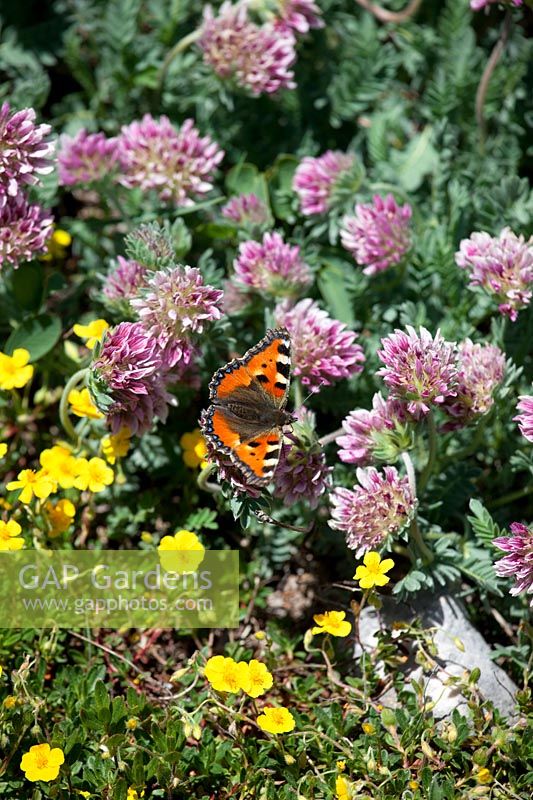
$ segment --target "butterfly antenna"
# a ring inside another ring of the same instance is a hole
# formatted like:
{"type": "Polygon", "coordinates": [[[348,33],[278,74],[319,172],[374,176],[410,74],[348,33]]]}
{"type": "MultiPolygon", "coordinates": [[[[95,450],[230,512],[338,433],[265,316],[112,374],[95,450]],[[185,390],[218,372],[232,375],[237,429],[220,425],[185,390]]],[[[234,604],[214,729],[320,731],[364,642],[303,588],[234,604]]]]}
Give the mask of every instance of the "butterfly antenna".
{"type": "Polygon", "coordinates": [[[257,509],[253,512],[260,522],[272,524],[289,530],[308,534],[312,531],[315,523],[312,521],[309,527],[301,526],[295,526],[276,520],[261,510],[257,509]]]}

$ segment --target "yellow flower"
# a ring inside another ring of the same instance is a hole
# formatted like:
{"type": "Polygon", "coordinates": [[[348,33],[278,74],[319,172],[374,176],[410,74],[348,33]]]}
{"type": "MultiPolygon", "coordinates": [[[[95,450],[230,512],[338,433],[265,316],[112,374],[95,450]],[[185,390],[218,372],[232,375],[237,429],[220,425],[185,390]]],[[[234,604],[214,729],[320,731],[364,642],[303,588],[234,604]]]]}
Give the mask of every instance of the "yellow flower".
{"type": "Polygon", "coordinates": [[[14,551],[22,549],[24,546],[24,540],[20,537],[21,531],[21,526],[14,520],[7,521],[9,522],[0,521],[0,551],[14,551]]]}
{"type": "Polygon", "coordinates": [[[112,484],[114,479],[114,474],[112,469],[106,465],[105,461],[98,457],[94,457],[89,460],[82,458],[77,459],[78,471],[78,476],[75,481],[76,488],[96,493],[104,490],[106,486],[112,484]]]}
{"type": "Polygon", "coordinates": [[[126,723],[126,728],[129,730],[135,730],[138,726],[138,720],[134,718],[129,718],[126,723]]]}
{"type": "Polygon", "coordinates": [[[10,491],[18,489],[22,489],[18,499],[25,504],[30,503],[34,495],[40,499],[45,499],[56,490],[56,482],[43,470],[36,471],[29,469],[25,469],[18,473],[17,481],[11,481],[5,487],[10,491]]]}
{"type": "Polygon", "coordinates": [[[71,235],[66,231],[62,229],[55,229],[47,244],[47,252],[43,255],[39,257],[39,260],[46,261],[50,261],[54,259],[63,259],[66,255],[66,250],[70,245],[72,241],[71,235]]]}
{"type": "Polygon", "coordinates": [[[73,327],[74,334],[80,338],[88,340],[85,343],[89,349],[93,349],[97,342],[99,342],[106,331],[109,327],[109,325],[104,319],[96,319],[86,325],[76,324],[73,327]]]}
{"type": "Polygon", "coordinates": [[[475,776],[477,782],[481,784],[488,784],[492,782],[493,778],[492,774],[491,774],[490,770],[484,767],[480,769],[475,776]]]}
{"type": "Polygon", "coordinates": [[[9,695],[4,699],[3,704],[4,707],[9,710],[13,709],[17,704],[17,700],[15,696],[9,695]]]}
{"type": "Polygon", "coordinates": [[[3,672],[3,668],[0,664],[0,677],[2,676],[3,672]]]}
{"type": "Polygon", "coordinates": [[[48,743],[32,746],[29,751],[23,755],[20,766],[28,780],[34,782],[38,780],[48,782],[56,779],[59,773],[60,767],[64,762],[64,752],[59,748],[55,748],[51,749],[48,743]]]}
{"type": "Polygon", "coordinates": [[[342,637],[348,636],[352,628],[351,623],[345,620],[346,612],[336,611],[327,611],[322,614],[318,614],[313,616],[314,621],[316,622],[318,627],[312,627],[312,634],[328,633],[333,636],[342,637]]]}
{"type": "Polygon", "coordinates": [[[266,732],[273,734],[285,733],[293,730],[295,726],[295,720],[289,709],[282,707],[265,707],[261,715],[257,718],[257,722],[260,728],[266,732]]]}
{"type": "Polygon", "coordinates": [[[69,499],[61,499],[55,505],[48,501],[44,507],[44,512],[51,529],[49,532],[49,537],[55,537],[68,530],[74,519],[76,511],[74,504],[69,499]]]}
{"type": "Polygon", "coordinates": [[[126,427],[122,427],[117,434],[110,434],[104,437],[101,441],[101,445],[102,451],[108,463],[113,465],[116,461],[116,459],[125,456],[128,452],[131,442],[130,440],[132,435],[130,428],[126,427]]]}
{"type": "Polygon", "coordinates": [[[0,443],[0,458],[2,458],[6,455],[8,448],[7,444],[3,443],[0,443]]]}
{"type": "Polygon", "coordinates": [[[266,633],[263,631],[256,631],[254,635],[254,636],[258,641],[262,641],[266,639],[266,633]]]}
{"type": "Polygon", "coordinates": [[[389,571],[394,566],[394,562],[391,558],[382,560],[378,552],[371,551],[365,554],[363,561],[364,564],[357,567],[354,579],[358,581],[361,589],[368,589],[377,586],[384,586],[389,582],[390,578],[385,573],[389,571]]]}
{"type": "Polygon", "coordinates": [[[243,689],[246,691],[250,685],[249,672],[248,665],[244,662],[236,662],[232,659],[220,655],[209,658],[204,668],[204,674],[207,679],[213,688],[218,691],[236,693],[243,689]]]}
{"type": "Polygon", "coordinates": [[[419,787],[419,783],[415,780],[410,780],[408,786],[409,784],[409,788],[414,791],[418,789],[419,787]]]}
{"type": "Polygon", "coordinates": [[[196,428],[191,432],[183,434],[179,441],[183,452],[183,459],[186,466],[193,468],[199,467],[203,470],[209,462],[206,460],[207,448],[205,440],[201,433],[200,429],[196,428]]]}
{"type": "Polygon", "coordinates": [[[346,762],[344,760],[340,760],[336,762],[336,767],[339,772],[343,772],[345,770],[346,766],[346,762]]]}
{"type": "Polygon", "coordinates": [[[335,788],[337,800],[350,800],[354,799],[353,786],[349,780],[343,776],[339,775],[336,779],[335,788]]]}
{"type": "Polygon", "coordinates": [[[51,448],[44,450],[40,455],[40,461],[41,465],[51,478],[58,483],[61,488],[65,489],[72,488],[75,484],[75,480],[78,475],[78,469],[77,460],[68,448],[60,445],[56,445],[51,448]]]}
{"type": "Polygon", "coordinates": [[[129,787],[127,792],[127,796],[126,800],[139,800],[145,796],[145,793],[142,789],[140,793],[132,787],[129,787]]]}
{"type": "Polygon", "coordinates": [[[172,536],[168,535],[163,537],[158,546],[161,564],[166,571],[183,572],[194,572],[203,560],[205,555],[205,549],[194,532],[183,530],[179,530],[172,536]]]}
{"type": "Polygon", "coordinates": [[[363,732],[368,735],[373,735],[375,732],[375,728],[373,724],[371,723],[363,723],[362,726],[363,732]]]}
{"type": "Polygon", "coordinates": [[[248,669],[249,687],[244,689],[245,693],[254,698],[258,697],[273,686],[273,677],[267,668],[265,664],[253,658],[248,665],[248,669]]]}
{"type": "Polygon", "coordinates": [[[18,348],[14,350],[12,357],[0,352],[0,389],[7,390],[24,387],[31,379],[34,371],[34,367],[28,364],[30,356],[29,351],[23,348],[18,348]]]}
{"type": "Polygon", "coordinates": [[[91,797],[91,793],[87,791],[81,790],[77,790],[77,793],[86,799],[91,797]]]}
{"type": "Polygon", "coordinates": [[[142,531],[140,535],[141,540],[145,543],[152,543],[153,539],[153,534],[147,531],[142,531]]]}
{"type": "Polygon", "coordinates": [[[86,387],[81,390],[74,389],[70,391],[67,398],[71,408],[71,412],[78,417],[85,417],[93,419],[100,419],[104,417],[103,413],[99,411],[93,402],[89,391],[86,387]]]}

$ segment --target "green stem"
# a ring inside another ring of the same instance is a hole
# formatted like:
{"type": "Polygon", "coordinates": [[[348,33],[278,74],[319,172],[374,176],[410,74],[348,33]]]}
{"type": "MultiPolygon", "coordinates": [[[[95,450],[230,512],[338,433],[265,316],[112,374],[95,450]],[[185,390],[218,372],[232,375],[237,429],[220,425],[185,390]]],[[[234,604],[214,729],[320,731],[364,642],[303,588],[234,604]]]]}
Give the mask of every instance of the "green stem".
{"type": "Polygon", "coordinates": [[[419,478],[419,490],[420,494],[423,492],[432,473],[435,464],[437,452],[437,430],[434,416],[432,411],[430,411],[427,417],[428,425],[428,443],[429,449],[427,462],[419,478]]]}
{"type": "Polygon", "coordinates": [[[294,405],[296,411],[302,406],[303,402],[303,393],[301,384],[298,379],[293,379],[294,399],[294,405]]]}
{"type": "Polygon", "coordinates": [[[84,368],[79,370],[70,377],[63,390],[59,407],[59,415],[62,426],[69,437],[74,441],[78,441],[78,436],[70,419],[68,413],[68,397],[71,391],[86,378],[88,372],[88,368],[84,368]]]}
{"type": "Polygon", "coordinates": [[[410,541],[414,542],[416,549],[425,563],[431,563],[434,559],[434,555],[431,549],[426,544],[419,528],[417,515],[415,514],[410,526],[410,533],[409,535],[410,541]]]}
{"type": "Polygon", "coordinates": [[[176,44],[167,54],[164,60],[159,74],[158,83],[158,93],[162,91],[168,70],[172,62],[177,55],[185,50],[199,38],[201,34],[201,28],[199,28],[194,30],[179,40],[176,44]]]}
{"type": "Polygon", "coordinates": [[[221,491],[221,486],[217,483],[210,483],[208,480],[209,476],[215,471],[216,467],[215,463],[209,463],[199,474],[197,480],[197,486],[204,491],[215,494],[221,491]]]}
{"type": "Polygon", "coordinates": [[[509,493],[499,498],[493,502],[487,502],[487,508],[493,509],[498,508],[514,501],[522,498],[527,496],[533,492],[533,485],[529,485],[520,490],[518,490],[509,493]]]}

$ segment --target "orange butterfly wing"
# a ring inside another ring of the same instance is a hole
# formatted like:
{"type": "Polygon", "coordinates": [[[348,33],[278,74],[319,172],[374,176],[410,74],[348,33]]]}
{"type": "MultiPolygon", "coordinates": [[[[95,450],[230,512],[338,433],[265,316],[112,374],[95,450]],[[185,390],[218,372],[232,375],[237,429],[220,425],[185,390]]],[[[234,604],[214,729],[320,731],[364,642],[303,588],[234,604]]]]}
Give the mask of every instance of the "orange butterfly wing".
{"type": "Polygon", "coordinates": [[[243,439],[239,430],[239,422],[234,417],[230,420],[224,410],[224,403],[231,402],[232,395],[239,389],[250,387],[255,380],[278,408],[284,408],[288,394],[290,374],[290,337],[285,329],[268,330],[267,335],[240,359],[235,359],[216,372],[210,384],[210,398],[214,404],[209,407],[204,433],[218,450],[230,456],[236,467],[256,484],[266,484],[271,478],[279,460],[281,441],[281,430],[274,428],[243,439]]]}

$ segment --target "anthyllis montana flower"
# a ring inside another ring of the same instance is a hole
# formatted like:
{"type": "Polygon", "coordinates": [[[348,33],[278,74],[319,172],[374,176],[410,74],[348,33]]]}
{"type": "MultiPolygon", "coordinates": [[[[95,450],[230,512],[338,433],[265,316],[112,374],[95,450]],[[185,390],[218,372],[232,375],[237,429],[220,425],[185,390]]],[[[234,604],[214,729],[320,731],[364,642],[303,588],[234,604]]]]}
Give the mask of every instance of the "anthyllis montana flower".
{"type": "Polygon", "coordinates": [[[356,343],[357,335],[354,331],[347,330],[345,324],[332,318],[311,299],[307,298],[292,306],[286,300],[278,305],[275,310],[276,324],[287,328],[291,336],[293,348],[292,359],[293,376],[299,377],[308,391],[314,393],[340,379],[349,377],[362,371],[365,358],[362,348],[356,343]]]}
{"type": "Polygon", "coordinates": [[[140,121],[135,121],[122,128],[118,141],[122,171],[119,181],[128,188],[140,187],[143,191],[154,190],[164,202],[175,202],[179,206],[192,205],[197,197],[212,190],[214,171],[225,154],[209,136],[201,137],[192,120],[187,118],[178,131],[171,123],[168,117],[162,116],[157,120],[147,113],[140,121]]]}
{"type": "Polygon", "coordinates": [[[498,237],[491,237],[487,232],[473,232],[470,238],[461,241],[459,250],[455,255],[456,264],[469,272],[470,281],[469,286],[473,287],[478,286],[482,287],[490,294],[494,295],[499,302],[499,311],[515,322],[519,310],[526,307],[530,302],[533,291],[533,236],[526,242],[523,236],[517,236],[508,228],[504,228],[498,237]]]}
{"type": "Polygon", "coordinates": [[[253,240],[246,241],[239,246],[238,256],[234,262],[235,280],[248,289],[274,296],[298,295],[307,286],[311,283],[312,278],[310,269],[300,256],[300,248],[296,245],[292,246],[285,242],[279,233],[265,233],[261,243],[253,240]]]}
{"type": "Polygon", "coordinates": [[[49,174],[53,168],[52,156],[55,144],[45,139],[52,128],[46,124],[35,125],[36,112],[31,107],[12,112],[9,103],[4,102],[0,109],[0,207],[7,202],[7,197],[16,197],[24,184],[38,184],[40,175],[49,174]]]}
{"type": "MultiPolygon", "coordinates": [[[[494,545],[507,554],[495,564],[496,574],[501,577],[512,577],[516,583],[510,590],[510,594],[515,596],[523,592],[529,595],[533,595],[533,530],[525,525],[517,522],[510,524],[511,536],[498,537],[492,541],[494,545]]],[[[533,596],[529,603],[533,608],[533,596]]]]}
{"type": "Polygon", "coordinates": [[[275,495],[282,498],[284,505],[291,506],[297,502],[302,501],[310,508],[316,508],[330,485],[330,476],[332,468],[327,465],[325,455],[321,446],[316,440],[314,435],[315,421],[314,414],[301,407],[297,414],[298,422],[296,422],[292,433],[287,434],[285,443],[282,445],[279,462],[274,475],[275,485],[275,495]]]}
{"type": "Polygon", "coordinates": [[[271,221],[270,212],[263,200],[253,193],[234,196],[222,208],[222,214],[225,218],[230,219],[239,225],[245,227],[261,226],[266,225],[271,221]]]}
{"type": "Polygon", "coordinates": [[[478,11],[488,7],[490,5],[498,3],[506,2],[506,4],[511,6],[519,7],[523,5],[523,0],[470,0],[470,8],[475,11],[478,11]]]}
{"type": "Polygon", "coordinates": [[[528,441],[533,442],[533,396],[521,396],[516,409],[522,413],[513,418],[518,424],[521,433],[528,441]]]}
{"type": "Polygon", "coordinates": [[[146,267],[140,264],[136,260],[127,259],[119,255],[117,258],[117,266],[109,272],[105,279],[102,290],[105,299],[113,303],[119,303],[130,300],[139,295],[139,290],[144,284],[148,276],[149,272],[146,267]]]}
{"type": "Polygon", "coordinates": [[[498,347],[490,344],[475,344],[469,338],[459,344],[458,351],[458,380],[455,397],[447,400],[443,408],[453,419],[452,426],[465,424],[486,413],[493,404],[493,392],[503,379],[505,368],[505,355],[498,347]]]}
{"type": "Polygon", "coordinates": [[[357,409],[351,412],[344,420],[342,424],[344,433],[335,440],[339,448],[338,455],[341,461],[355,464],[359,466],[366,466],[373,463],[376,459],[385,460],[393,460],[398,454],[399,450],[408,449],[410,442],[409,428],[404,419],[403,407],[399,401],[391,398],[384,400],[381,394],[377,393],[373,397],[371,410],[357,409]]]}
{"type": "Polygon", "coordinates": [[[20,262],[31,259],[34,255],[46,249],[46,243],[53,231],[53,219],[49,212],[44,210],[40,205],[30,203],[23,191],[14,196],[6,195],[4,204],[0,208],[0,266],[5,262],[13,264],[16,268],[20,262]]]}
{"type": "Polygon", "coordinates": [[[407,477],[401,477],[394,467],[386,466],[381,473],[373,467],[363,469],[359,468],[356,473],[359,485],[354,486],[353,490],[340,487],[335,488],[330,496],[332,512],[329,524],[333,529],[345,531],[348,548],[356,550],[357,557],[370,550],[379,549],[388,537],[397,535],[410,523],[416,507],[416,499],[413,494],[407,477]]]}
{"type": "Polygon", "coordinates": [[[131,301],[131,306],[137,313],[142,324],[158,342],[159,346],[166,349],[170,356],[174,342],[191,333],[202,333],[207,322],[220,319],[222,315],[221,308],[223,292],[209,285],[204,284],[200,270],[188,266],[178,266],[168,269],[152,272],[139,296],[131,301]]]}
{"type": "Polygon", "coordinates": [[[59,138],[58,163],[59,184],[64,186],[77,185],[84,185],[100,181],[113,173],[114,169],[118,165],[119,153],[116,138],[109,138],[103,133],[88,133],[85,129],[81,129],[74,137],[64,135],[59,138]]]}
{"type": "Polygon", "coordinates": [[[355,191],[356,179],[355,173],[356,159],[355,155],[338,151],[329,150],[319,157],[304,157],[298,166],[294,174],[292,186],[299,198],[301,212],[306,216],[325,213],[333,206],[345,186],[351,182],[355,191]]]}
{"type": "Polygon", "coordinates": [[[316,29],[324,27],[324,23],[321,17],[321,10],[313,0],[275,0],[276,9],[278,16],[275,25],[278,30],[291,30],[298,34],[304,34],[314,27],[316,29]]]}
{"type": "Polygon", "coordinates": [[[405,331],[398,330],[381,340],[382,348],[376,353],[385,366],[378,371],[377,375],[381,376],[394,397],[406,402],[407,411],[416,418],[428,414],[433,404],[442,405],[448,398],[456,396],[457,379],[456,344],[445,340],[438,329],[434,338],[426,328],[421,327],[418,334],[412,326],[407,326],[405,331]]]}
{"type": "Polygon", "coordinates": [[[106,416],[114,434],[124,427],[128,427],[133,434],[141,435],[150,429],[155,416],[165,422],[171,397],[166,391],[165,378],[168,367],[164,359],[164,355],[155,338],[146,331],[141,323],[124,322],[106,332],[101,346],[91,366],[90,389],[97,406],[106,416]]]}
{"type": "Polygon", "coordinates": [[[248,16],[247,4],[243,2],[235,4],[224,2],[215,16],[210,5],[204,8],[204,18],[198,43],[203,53],[204,62],[210,66],[220,78],[233,80],[238,86],[247,90],[255,96],[265,93],[272,94],[283,88],[295,88],[291,67],[296,59],[294,34],[287,30],[277,30],[275,26],[269,23],[259,26],[250,20],[248,16]]]}
{"type": "Polygon", "coordinates": [[[355,216],[345,216],[341,230],[341,240],[343,247],[351,253],[357,263],[365,267],[363,272],[368,275],[373,275],[386,270],[403,259],[410,246],[410,222],[412,211],[410,204],[399,206],[391,194],[384,198],[375,194],[372,204],[355,204],[355,216]]]}

